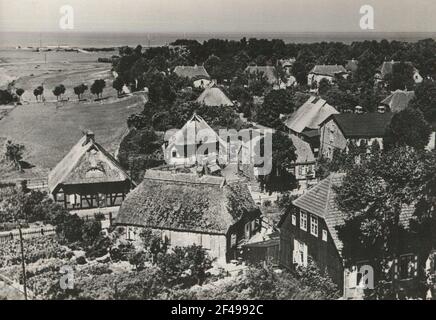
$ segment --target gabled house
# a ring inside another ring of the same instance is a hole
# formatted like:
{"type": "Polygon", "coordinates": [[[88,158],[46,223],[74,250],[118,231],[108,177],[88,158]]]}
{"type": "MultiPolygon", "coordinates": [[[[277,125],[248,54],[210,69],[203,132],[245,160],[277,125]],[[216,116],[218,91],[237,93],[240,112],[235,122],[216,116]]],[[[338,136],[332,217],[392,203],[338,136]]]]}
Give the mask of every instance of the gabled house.
{"type": "Polygon", "coordinates": [[[166,163],[172,165],[181,165],[185,166],[202,165],[207,166],[211,172],[219,170],[219,165],[227,163],[228,158],[227,143],[205,122],[203,118],[195,113],[180,130],[173,131],[166,135],[164,145],[162,146],[166,163]]]}
{"type": "Polygon", "coordinates": [[[334,149],[345,150],[348,146],[352,140],[358,147],[362,142],[366,142],[369,147],[375,140],[379,143],[381,148],[383,147],[383,139],[386,133],[386,129],[389,124],[394,113],[389,112],[385,113],[373,112],[375,113],[364,113],[366,114],[353,113],[333,114],[322,122],[320,131],[321,137],[320,156],[330,159],[332,160],[334,149]]]}
{"type": "Polygon", "coordinates": [[[306,141],[310,144],[316,157],[320,145],[319,134],[320,124],[331,115],[340,113],[335,108],[330,105],[324,100],[315,96],[311,96],[306,102],[293,113],[291,115],[284,119],[284,124],[289,130],[289,134],[294,134],[306,141]]]}
{"type": "Polygon", "coordinates": [[[341,65],[315,65],[312,69],[308,74],[307,78],[308,82],[308,86],[312,86],[314,84],[319,85],[319,82],[323,79],[327,79],[331,84],[339,77],[346,79],[348,76],[348,71],[341,65]]]}
{"type": "MultiPolygon", "coordinates": [[[[372,265],[366,256],[355,266],[343,259],[343,244],[339,238],[337,228],[344,225],[347,214],[339,210],[335,201],[336,194],[335,187],[341,186],[345,173],[333,173],[294,201],[294,210],[283,215],[278,225],[280,232],[280,264],[291,269],[298,265],[307,265],[309,256],[313,259],[321,270],[326,270],[332,279],[343,291],[345,298],[362,298],[363,290],[360,286],[359,268],[364,265],[372,265]]],[[[399,258],[391,260],[391,278],[399,281],[399,285],[406,288],[416,281],[419,272],[423,272],[426,257],[419,258],[414,252],[413,246],[406,242],[401,245],[399,258]]],[[[414,207],[404,205],[400,215],[400,224],[407,229],[410,221],[413,217],[414,207]]]]}
{"type": "Polygon", "coordinates": [[[381,101],[381,104],[387,106],[391,112],[399,112],[407,108],[409,104],[409,103],[415,96],[415,95],[414,91],[400,90],[398,89],[390,94],[390,95],[381,101]]]}
{"type": "Polygon", "coordinates": [[[247,185],[239,181],[228,183],[225,178],[206,175],[200,176],[196,174],[175,173],[150,169],[146,171],[143,182],[136,187],[127,197],[120,208],[115,224],[119,226],[127,226],[129,237],[134,239],[139,233],[142,228],[149,228],[159,232],[170,247],[180,246],[199,245],[206,249],[210,256],[224,262],[237,258],[239,246],[247,241],[261,229],[260,211],[253,201],[247,185]]]}
{"type": "Polygon", "coordinates": [[[233,107],[235,105],[234,104],[219,87],[213,87],[209,88],[209,87],[204,89],[204,90],[201,94],[197,99],[196,101],[201,104],[208,106],[218,107],[223,106],[233,107]]]}
{"type": "MultiPolygon", "coordinates": [[[[386,76],[387,76],[392,73],[394,65],[400,63],[400,61],[396,61],[392,60],[393,61],[387,61],[383,62],[381,66],[377,69],[375,76],[376,81],[379,82],[385,80],[386,76]]],[[[410,61],[407,61],[406,64],[410,65],[413,69],[413,81],[416,83],[420,83],[424,80],[423,79],[419,72],[410,61]]]]}
{"type": "Polygon", "coordinates": [[[74,210],[89,209],[107,207],[119,207],[126,195],[130,190],[133,184],[130,177],[121,167],[115,158],[108,153],[102,146],[95,142],[95,138],[93,132],[87,132],[78,142],[51,171],[48,176],[48,184],[49,190],[55,201],[67,209],[74,210]]]}

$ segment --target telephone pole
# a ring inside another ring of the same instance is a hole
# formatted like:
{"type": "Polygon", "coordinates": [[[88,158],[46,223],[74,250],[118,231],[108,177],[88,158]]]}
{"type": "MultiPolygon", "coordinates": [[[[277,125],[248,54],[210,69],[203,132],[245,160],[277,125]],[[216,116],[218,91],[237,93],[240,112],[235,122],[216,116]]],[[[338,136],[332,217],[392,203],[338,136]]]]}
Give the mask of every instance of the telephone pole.
{"type": "Polygon", "coordinates": [[[25,258],[24,251],[23,238],[22,234],[21,223],[18,223],[19,232],[20,240],[21,255],[22,265],[23,280],[23,284],[24,294],[25,300],[27,300],[27,280],[26,273],[25,258]]]}

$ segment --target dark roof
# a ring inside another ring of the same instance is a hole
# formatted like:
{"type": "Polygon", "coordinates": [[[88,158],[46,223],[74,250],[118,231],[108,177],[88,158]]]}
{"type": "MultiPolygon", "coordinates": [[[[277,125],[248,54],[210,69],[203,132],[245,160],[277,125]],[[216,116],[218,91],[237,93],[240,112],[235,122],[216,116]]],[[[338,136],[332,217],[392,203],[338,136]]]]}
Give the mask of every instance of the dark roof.
{"type": "Polygon", "coordinates": [[[129,176],[121,167],[114,157],[107,152],[104,148],[92,139],[88,139],[85,134],[55,167],[48,175],[48,186],[51,193],[55,191],[59,185],[86,184],[93,183],[120,182],[130,180],[129,176]]]}
{"type": "Polygon", "coordinates": [[[333,77],[337,74],[347,73],[347,70],[341,65],[315,65],[309,73],[312,74],[324,75],[333,77]]]}
{"type": "Polygon", "coordinates": [[[116,224],[138,226],[162,229],[219,234],[226,234],[229,228],[247,214],[260,214],[251,196],[247,185],[241,182],[227,183],[225,178],[205,175],[200,177],[195,174],[174,173],[149,169],[146,173],[143,182],[130,192],[122,204],[116,220],[116,224]]]}
{"type": "Polygon", "coordinates": [[[389,124],[393,115],[391,112],[383,113],[374,112],[372,113],[358,114],[354,113],[350,113],[334,114],[324,121],[324,124],[331,119],[333,119],[342,131],[346,138],[367,138],[384,137],[386,128],[389,124]]]}
{"type": "Polygon", "coordinates": [[[396,90],[383,100],[380,102],[383,104],[388,105],[392,113],[393,112],[399,112],[407,108],[409,104],[409,103],[415,96],[415,95],[414,91],[396,90]]]}
{"type": "Polygon", "coordinates": [[[188,78],[192,80],[205,79],[209,79],[210,77],[206,70],[204,66],[200,66],[194,65],[196,66],[176,66],[174,70],[174,74],[175,73],[180,77],[188,78]]]}
{"type": "MultiPolygon", "coordinates": [[[[324,219],[338,251],[341,252],[343,245],[338,236],[336,227],[344,224],[347,215],[339,210],[335,202],[336,194],[334,187],[340,186],[345,176],[345,173],[334,173],[320,182],[294,201],[293,204],[297,207],[312,214],[324,219]]],[[[410,218],[412,218],[414,209],[413,205],[409,206],[404,206],[400,216],[400,221],[403,226],[408,227],[410,218]]]]}

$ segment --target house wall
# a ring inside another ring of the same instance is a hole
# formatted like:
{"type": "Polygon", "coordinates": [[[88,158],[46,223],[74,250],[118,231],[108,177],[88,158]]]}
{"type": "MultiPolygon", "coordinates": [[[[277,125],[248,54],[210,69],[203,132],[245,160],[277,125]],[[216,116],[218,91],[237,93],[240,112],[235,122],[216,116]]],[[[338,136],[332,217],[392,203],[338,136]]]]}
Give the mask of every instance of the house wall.
{"type": "Polygon", "coordinates": [[[292,214],[287,214],[280,227],[280,264],[285,267],[291,269],[296,268],[293,262],[294,246],[294,240],[300,241],[307,245],[307,255],[311,257],[318,266],[321,271],[327,270],[334,283],[341,289],[343,288],[343,273],[344,271],[342,261],[327,227],[323,219],[318,218],[318,237],[310,233],[311,215],[307,212],[307,231],[302,230],[300,227],[299,209],[297,209],[295,215],[295,226],[292,222],[292,214]],[[327,241],[322,240],[323,230],[327,230],[327,241]]]}
{"type": "Polygon", "coordinates": [[[68,210],[76,210],[107,207],[115,207],[120,206],[126,195],[130,189],[130,183],[128,180],[123,182],[93,183],[88,184],[66,185],[60,185],[52,195],[55,202],[61,205],[68,210]]]}
{"type": "Polygon", "coordinates": [[[320,137],[320,154],[323,158],[332,159],[334,150],[338,149],[342,150],[346,148],[347,144],[347,140],[343,134],[341,130],[333,119],[331,119],[322,125],[320,132],[321,136],[320,137]]]}
{"type": "Polygon", "coordinates": [[[227,255],[227,260],[229,261],[238,258],[242,253],[240,249],[240,244],[247,241],[256,234],[261,231],[262,225],[260,215],[260,211],[256,211],[249,214],[244,215],[239,221],[229,228],[227,235],[227,246],[228,250],[227,255]]]}
{"type": "MultiPolygon", "coordinates": [[[[203,233],[156,229],[151,229],[156,232],[159,233],[163,240],[167,240],[170,248],[173,247],[185,247],[195,245],[201,246],[206,250],[210,257],[215,258],[221,262],[226,262],[227,240],[224,234],[220,235],[203,233]]],[[[128,226],[126,232],[126,237],[130,240],[139,240],[140,231],[144,228],[128,226]]]]}

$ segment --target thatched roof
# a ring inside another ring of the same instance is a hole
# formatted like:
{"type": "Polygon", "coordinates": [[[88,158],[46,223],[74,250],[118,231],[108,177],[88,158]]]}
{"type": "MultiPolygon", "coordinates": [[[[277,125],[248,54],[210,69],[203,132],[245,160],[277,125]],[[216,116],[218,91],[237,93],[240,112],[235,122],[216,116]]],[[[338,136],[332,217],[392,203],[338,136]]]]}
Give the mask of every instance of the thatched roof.
{"type": "Polygon", "coordinates": [[[196,101],[201,104],[203,104],[209,106],[234,106],[233,102],[229,99],[221,89],[217,87],[214,87],[210,88],[206,88],[201,94],[196,101]]]}
{"type": "Polygon", "coordinates": [[[333,114],[338,114],[339,112],[335,108],[331,106],[324,100],[317,97],[311,96],[306,102],[286,119],[284,123],[288,128],[295,132],[300,133],[306,129],[319,129],[321,123],[327,118],[333,114]]]}
{"type": "Polygon", "coordinates": [[[192,80],[203,79],[210,79],[210,77],[206,70],[203,66],[199,66],[195,65],[196,66],[176,66],[174,70],[174,73],[178,75],[179,77],[188,78],[192,80]]]}
{"type": "Polygon", "coordinates": [[[123,170],[114,157],[113,157],[100,145],[94,141],[93,137],[84,135],[72,149],[68,153],[55,167],[49,174],[48,179],[48,184],[51,194],[61,185],[86,184],[94,183],[119,182],[130,180],[128,174],[123,170]]]}
{"type": "Polygon", "coordinates": [[[398,90],[396,90],[383,100],[382,99],[381,104],[383,104],[388,105],[392,113],[393,112],[399,112],[407,108],[409,104],[409,103],[415,96],[415,95],[414,91],[398,90]]]}
{"type": "Polygon", "coordinates": [[[224,178],[205,175],[199,178],[196,174],[176,173],[154,170],[147,170],[143,182],[134,189],[127,197],[121,206],[115,223],[119,225],[129,225],[163,229],[216,234],[226,234],[229,228],[245,215],[260,214],[250,194],[247,185],[240,182],[227,184],[224,178]]]}
{"type": "Polygon", "coordinates": [[[315,65],[309,73],[310,74],[324,75],[327,76],[334,77],[338,74],[348,73],[347,72],[347,70],[341,65],[315,65]]]}

